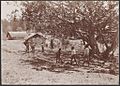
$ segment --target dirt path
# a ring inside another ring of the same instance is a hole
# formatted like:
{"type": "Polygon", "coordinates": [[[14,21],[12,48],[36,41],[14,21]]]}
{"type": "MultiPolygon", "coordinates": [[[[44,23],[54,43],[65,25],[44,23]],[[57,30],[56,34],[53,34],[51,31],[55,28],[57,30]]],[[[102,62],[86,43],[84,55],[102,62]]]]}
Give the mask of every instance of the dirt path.
{"type": "Polygon", "coordinates": [[[24,56],[20,53],[17,51],[23,51],[24,49],[24,44],[23,46],[21,41],[12,40],[14,41],[6,41],[2,42],[2,55],[1,59],[2,67],[2,84],[28,84],[26,85],[33,84],[66,84],[99,84],[118,84],[119,82],[119,76],[109,75],[111,74],[94,73],[87,73],[86,70],[84,70],[81,68],[79,72],[73,71],[65,71],[64,73],[60,73],[52,72],[45,70],[37,70],[32,68],[34,68],[33,66],[29,64],[25,64],[21,63],[21,59],[28,60],[26,59],[31,59],[24,56]]]}

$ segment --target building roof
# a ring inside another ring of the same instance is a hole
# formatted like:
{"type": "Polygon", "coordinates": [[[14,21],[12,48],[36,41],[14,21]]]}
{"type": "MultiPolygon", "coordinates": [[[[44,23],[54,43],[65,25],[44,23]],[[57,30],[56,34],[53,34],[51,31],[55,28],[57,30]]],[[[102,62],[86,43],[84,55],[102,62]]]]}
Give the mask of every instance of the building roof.
{"type": "Polygon", "coordinates": [[[17,32],[19,31],[16,32],[10,31],[6,34],[8,34],[13,38],[23,38],[28,35],[27,34],[25,31],[23,31],[17,32]]]}
{"type": "Polygon", "coordinates": [[[37,35],[38,36],[43,38],[46,39],[44,35],[41,33],[31,33],[24,38],[25,41],[28,40],[33,37],[37,35]]]}

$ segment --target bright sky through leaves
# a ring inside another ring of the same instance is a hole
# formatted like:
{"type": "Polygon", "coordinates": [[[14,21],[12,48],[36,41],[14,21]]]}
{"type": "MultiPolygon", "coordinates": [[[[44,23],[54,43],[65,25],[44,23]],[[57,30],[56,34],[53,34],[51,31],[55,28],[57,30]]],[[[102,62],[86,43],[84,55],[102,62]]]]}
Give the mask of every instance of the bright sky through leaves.
{"type": "Polygon", "coordinates": [[[1,19],[9,19],[11,17],[7,15],[11,15],[11,12],[15,10],[16,8],[18,11],[16,14],[18,17],[21,16],[21,9],[20,11],[21,7],[21,4],[20,6],[21,1],[5,1],[1,1],[1,19]],[[15,3],[17,2],[17,4],[15,3]]]}

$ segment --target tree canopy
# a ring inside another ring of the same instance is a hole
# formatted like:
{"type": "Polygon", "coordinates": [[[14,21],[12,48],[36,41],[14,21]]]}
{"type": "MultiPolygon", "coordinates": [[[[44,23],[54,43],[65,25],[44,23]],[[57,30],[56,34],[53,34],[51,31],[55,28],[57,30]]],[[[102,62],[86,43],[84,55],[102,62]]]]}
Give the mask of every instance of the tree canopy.
{"type": "Polygon", "coordinates": [[[71,37],[83,39],[92,49],[93,54],[97,54],[99,55],[98,43],[103,44],[105,44],[106,49],[103,53],[103,57],[108,57],[111,51],[114,51],[118,44],[118,30],[119,16],[118,9],[119,2],[117,1],[30,1],[25,1],[27,2],[22,2],[23,7],[22,16],[22,21],[25,23],[26,27],[26,31],[30,31],[39,32],[50,34],[52,35],[60,38],[61,36],[64,38],[71,37]]]}

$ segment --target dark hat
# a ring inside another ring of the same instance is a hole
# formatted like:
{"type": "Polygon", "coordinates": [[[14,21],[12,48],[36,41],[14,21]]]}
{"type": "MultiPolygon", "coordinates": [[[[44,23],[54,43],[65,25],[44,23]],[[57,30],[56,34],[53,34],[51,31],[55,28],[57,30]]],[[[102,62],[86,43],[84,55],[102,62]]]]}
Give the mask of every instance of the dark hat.
{"type": "Polygon", "coordinates": [[[73,50],[74,48],[72,45],[71,49],[73,50]]]}

